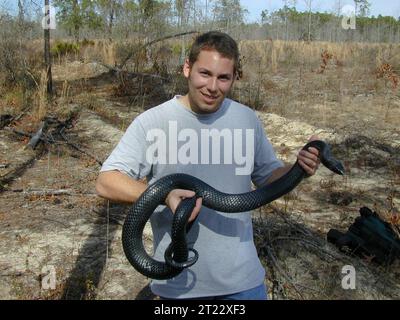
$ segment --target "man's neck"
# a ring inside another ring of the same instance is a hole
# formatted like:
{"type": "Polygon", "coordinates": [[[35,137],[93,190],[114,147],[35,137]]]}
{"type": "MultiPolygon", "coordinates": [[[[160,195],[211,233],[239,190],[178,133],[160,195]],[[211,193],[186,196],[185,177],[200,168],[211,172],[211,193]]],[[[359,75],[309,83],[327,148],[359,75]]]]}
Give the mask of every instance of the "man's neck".
{"type": "MultiPolygon", "coordinates": [[[[199,108],[195,107],[193,103],[191,103],[190,99],[189,94],[184,95],[186,96],[181,96],[176,99],[187,109],[197,114],[203,114],[201,115],[212,114],[207,112],[202,112],[199,108]]],[[[213,113],[218,111],[221,106],[222,105],[220,105],[213,113]]]]}
{"type": "Polygon", "coordinates": [[[192,110],[192,107],[191,109],[189,98],[187,93],[185,96],[180,96],[176,99],[187,109],[192,110]]]}

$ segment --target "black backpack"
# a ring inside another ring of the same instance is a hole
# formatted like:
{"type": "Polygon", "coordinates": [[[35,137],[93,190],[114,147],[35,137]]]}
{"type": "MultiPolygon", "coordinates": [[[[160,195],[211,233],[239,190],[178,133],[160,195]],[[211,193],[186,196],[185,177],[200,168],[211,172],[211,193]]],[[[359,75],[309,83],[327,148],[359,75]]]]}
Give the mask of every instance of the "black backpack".
{"type": "Polygon", "coordinates": [[[337,246],[341,251],[362,257],[369,258],[376,263],[385,265],[392,264],[396,257],[400,257],[400,240],[397,234],[394,232],[389,223],[382,220],[376,212],[372,212],[368,207],[362,207],[360,210],[360,217],[357,217],[346,233],[343,233],[335,229],[330,229],[327,235],[327,240],[337,246]]]}

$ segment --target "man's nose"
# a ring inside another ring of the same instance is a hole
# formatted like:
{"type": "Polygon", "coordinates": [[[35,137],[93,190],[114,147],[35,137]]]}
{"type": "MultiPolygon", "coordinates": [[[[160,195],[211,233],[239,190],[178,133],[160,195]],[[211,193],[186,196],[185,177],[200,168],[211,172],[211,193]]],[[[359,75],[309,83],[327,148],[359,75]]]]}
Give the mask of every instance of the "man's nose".
{"type": "Polygon", "coordinates": [[[216,92],[217,90],[217,78],[213,77],[210,77],[210,78],[207,84],[207,89],[211,92],[216,92]]]}

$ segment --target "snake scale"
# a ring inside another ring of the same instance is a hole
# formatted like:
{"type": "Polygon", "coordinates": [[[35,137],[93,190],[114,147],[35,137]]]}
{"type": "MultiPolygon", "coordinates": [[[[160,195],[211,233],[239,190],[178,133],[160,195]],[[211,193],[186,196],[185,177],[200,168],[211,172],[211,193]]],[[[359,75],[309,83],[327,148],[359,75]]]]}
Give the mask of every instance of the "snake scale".
{"type": "MultiPolygon", "coordinates": [[[[198,253],[193,249],[188,248],[186,241],[186,234],[189,230],[188,220],[198,197],[202,197],[202,205],[217,211],[230,213],[250,211],[269,203],[293,190],[307,175],[297,160],[290,170],[283,176],[271,183],[255,190],[239,194],[227,194],[215,189],[197,178],[186,174],[173,174],[165,176],[149,186],[129,210],[124,223],[122,233],[122,241],[124,252],[128,260],[135,269],[147,277],[155,279],[167,279],[172,278],[181,273],[183,269],[194,264],[198,257],[198,253]],[[181,201],[174,215],[171,232],[171,243],[165,253],[165,262],[156,260],[147,254],[143,243],[142,236],[145,225],[159,204],[164,204],[167,195],[174,189],[183,189],[195,191],[195,197],[181,201]],[[194,257],[189,259],[189,251],[194,251],[194,257]]],[[[319,139],[306,144],[303,149],[314,147],[319,150],[319,157],[323,165],[335,173],[344,175],[344,166],[331,155],[329,145],[319,139]]]]}

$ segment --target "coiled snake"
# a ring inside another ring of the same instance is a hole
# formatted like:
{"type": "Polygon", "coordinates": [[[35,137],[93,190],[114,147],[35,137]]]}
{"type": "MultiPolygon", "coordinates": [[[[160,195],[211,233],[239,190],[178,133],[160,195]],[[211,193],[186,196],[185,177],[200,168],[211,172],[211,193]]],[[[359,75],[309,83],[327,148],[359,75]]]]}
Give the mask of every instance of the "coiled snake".
{"type": "MultiPolygon", "coordinates": [[[[196,198],[201,197],[203,206],[222,212],[239,212],[250,211],[269,203],[294,189],[307,175],[297,161],[292,168],[280,178],[269,184],[250,192],[239,194],[227,194],[217,190],[195,177],[185,174],[174,174],[163,177],[148,187],[131,208],[125,220],[122,232],[122,242],[125,255],[134,268],[145,276],[155,279],[167,279],[172,278],[179,274],[183,269],[192,265],[197,261],[198,253],[193,249],[188,249],[186,241],[186,234],[189,228],[187,223],[195,204],[196,198]],[[171,234],[172,241],[165,253],[166,262],[158,261],[149,256],[145,250],[142,238],[143,231],[146,223],[158,205],[163,204],[167,196],[174,189],[183,189],[195,191],[195,197],[181,201],[174,215],[171,234]],[[195,257],[188,260],[189,250],[194,251],[195,257]]],[[[340,162],[332,157],[329,146],[320,139],[306,144],[303,149],[314,147],[319,150],[319,157],[323,165],[337,174],[344,175],[344,168],[340,162]]]]}

